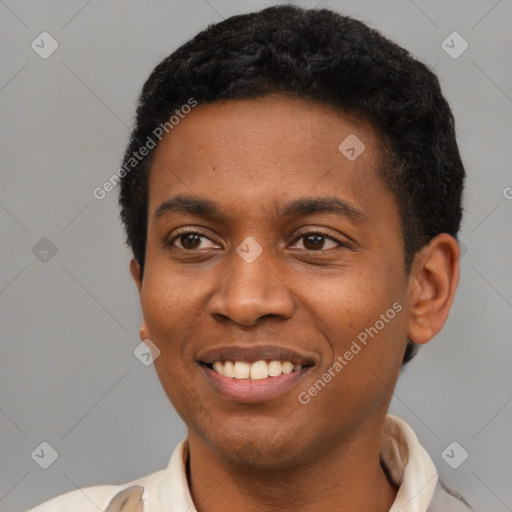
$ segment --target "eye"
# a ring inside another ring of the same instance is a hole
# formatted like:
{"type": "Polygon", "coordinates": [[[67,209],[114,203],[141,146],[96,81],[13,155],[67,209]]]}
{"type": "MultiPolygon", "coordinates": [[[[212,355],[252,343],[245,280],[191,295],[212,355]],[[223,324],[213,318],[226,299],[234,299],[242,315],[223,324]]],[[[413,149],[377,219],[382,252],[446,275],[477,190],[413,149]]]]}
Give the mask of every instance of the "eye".
{"type": "MultiPolygon", "coordinates": [[[[304,250],[315,252],[331,252],[339,247],[348,247],[348,244],[344,243],[327,233],[319,230],[313,230],[301,234],[295,239],[295,243],[303,238],[304,250]],[[331,243],[331,247],[325,247],[326,240],[331,243]]],[[[174,236],[167,244],[168,245],[186,251],[194,251],[206,248],[201,247],[202,239],[209,241],[213,244],[213,248],[218,246],[203,233],[195,231],[182,231],[174,236]],[[175,244],[179,241],[179,245],[175,244]]]]}
{"type": "Polygon", "coordinates": [[[303,244],[306,250],[314,252],[331,252],[338,247],[348,247],[348,245],[344,243],[325,232],[318,230],[315,230],[303,233],[294,241],[303,240],[303,244]],[[331,242],[331,247],[324,248],[325,241],[331,242]]]}
{"type": "Polygon", "coordinates": [[[183,231],[175,236],[166,244],[180,249],[190,251],[198,250],[205,247],[200,247],[202,239],[208,240],[213,243],[207,236],[200,232],[194,231],[183,231]],[[179,241],[179,245],[175,245],[175,241],[179,241]]]}

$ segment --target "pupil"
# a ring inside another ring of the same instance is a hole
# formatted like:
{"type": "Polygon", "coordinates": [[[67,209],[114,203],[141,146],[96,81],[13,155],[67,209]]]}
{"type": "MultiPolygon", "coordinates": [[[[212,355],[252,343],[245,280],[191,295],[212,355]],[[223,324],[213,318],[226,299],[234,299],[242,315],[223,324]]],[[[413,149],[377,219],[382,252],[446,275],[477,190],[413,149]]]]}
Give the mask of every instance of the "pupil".
{"type": "Polygon", "coordinates": [[[194,249],[198,246],[197,242],[199,241],[199,236],[195,234],[186,234],[181,237],[182,246],[187,249],[194,249]],[[189,243],[191,239],[193,239],[194,238],[196,243],[192,242],[193,243],[189,243]]]}
{"type": "Polygon", "coordinates": [[[307,249],[313,249],[321,247],[323,244],[323,235],[316,234],[314,235],[310,235],[306,236],[304,245],[305,245],[307,249]],[[314,247],[308,247],[309,242],[305,242],[310,240],[313,239],[314,241],[311,245],[314,247]]]}

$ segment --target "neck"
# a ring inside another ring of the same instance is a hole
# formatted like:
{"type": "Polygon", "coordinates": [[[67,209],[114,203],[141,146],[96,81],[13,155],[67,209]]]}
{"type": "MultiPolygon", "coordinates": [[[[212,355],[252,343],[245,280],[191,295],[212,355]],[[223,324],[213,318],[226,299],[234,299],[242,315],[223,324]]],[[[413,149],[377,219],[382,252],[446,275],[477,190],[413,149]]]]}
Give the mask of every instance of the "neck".
{"type": "Polygon", "coordinates": [[[194,503],[198,512],[215,512],[219,510],[226,512],[260,512],[266,506],[277,512],[294,511],[298,508],[310,512],[330,510],[342,511],[369,510],[373,512],[388,512],[396,498],[397,488],[387,477],[380,463],[379,455],[380,441],[380,425],[376,429],[371,427],[365,432],[360,431],[349,439],[323,447],[314,446],[315,455],[304,459],[301,463],[275,469],[263,468],[229,461],[211,450],[199,437],[189,431],[189,485],[194,503]]]}

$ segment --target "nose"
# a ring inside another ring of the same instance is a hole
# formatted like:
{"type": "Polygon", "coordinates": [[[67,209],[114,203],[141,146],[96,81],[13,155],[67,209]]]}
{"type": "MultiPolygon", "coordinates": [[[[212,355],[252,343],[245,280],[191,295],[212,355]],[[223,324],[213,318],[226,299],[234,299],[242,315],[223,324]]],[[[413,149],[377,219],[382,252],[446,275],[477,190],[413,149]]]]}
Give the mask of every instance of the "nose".
{"type": "Polygon", "coordinates": [[[216,284],[207,308],[210,315],[219,318],[228,319],[240,325],[249,326],[255,325],[265,317],[277,317],[281,319],[289,319],[293,314],[295,306],[292,294],[288,286],[278,274],[279,270],[277,262],[273,261],[273,256],[269,250],[265,250],[252,262],[244,260],[238,253],[234,252],[230,264],[230,268],[216,284]]]}

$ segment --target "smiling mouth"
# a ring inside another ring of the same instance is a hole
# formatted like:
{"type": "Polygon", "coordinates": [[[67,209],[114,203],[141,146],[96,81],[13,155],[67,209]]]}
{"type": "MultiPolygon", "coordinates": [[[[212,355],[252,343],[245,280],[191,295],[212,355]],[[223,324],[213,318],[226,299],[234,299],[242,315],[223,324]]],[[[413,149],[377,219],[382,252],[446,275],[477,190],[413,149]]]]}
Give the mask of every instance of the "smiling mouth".
{"type": "Polygon", "coordinates": [[[282,346],[268,345],[262,345],[242,346],[233,344],[210,349],[197,355],[196,361],[202,369],[205,379],[221,397],[240,404],[258,403],[267,402],[288,394],[313,368],[319,364],[319,356],[313,352],[307,353],[292,350],[282,346]]]}
{"type": "Polygon", "coordinates": [[[289,374],[310,366],[312,364],[295,364],[290,361],[268,360],[259,360],[252,363],[244,361],[219,361],[211,363],[202,363],[211,370],[224,377],[240,380],[260,380],[267,379],[289,374]]]}

